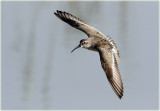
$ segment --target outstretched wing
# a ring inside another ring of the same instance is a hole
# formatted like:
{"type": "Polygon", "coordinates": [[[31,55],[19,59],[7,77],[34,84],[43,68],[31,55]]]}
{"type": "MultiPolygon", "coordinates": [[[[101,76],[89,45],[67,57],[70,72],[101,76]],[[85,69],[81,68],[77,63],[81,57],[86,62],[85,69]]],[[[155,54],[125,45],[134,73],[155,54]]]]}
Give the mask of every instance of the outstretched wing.
{"type": "Polygon", "coordinates": [[[121,98],[123,95],[123,85],[120,73],[118,67],[117,61],[115,57],[115,54],[111,51],[106,51],[105,49],[101,49],[100,51],[99,49],[100,58],[102,67],[108,79],[108,80],[110,83],[117,96],[121,99],[121,98]]]}
{"type": "Polygon", "coordinates": [[[78,18],[66,12],[58,11],[57,9],[57,13],[54,13],[55,15],[63,21],[67,23],[73,27],[74,27],[82,31],[88,35],[88,37],[100,37],[105,39],[106,37],[99,31],[93,27],[88,25],[78,18]]]}

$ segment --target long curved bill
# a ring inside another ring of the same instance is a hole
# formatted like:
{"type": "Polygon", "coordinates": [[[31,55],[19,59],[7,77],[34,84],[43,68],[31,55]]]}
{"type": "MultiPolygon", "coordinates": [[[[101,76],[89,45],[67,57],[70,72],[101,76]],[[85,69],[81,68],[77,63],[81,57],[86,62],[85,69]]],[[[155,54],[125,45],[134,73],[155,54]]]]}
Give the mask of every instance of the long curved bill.
{"type": "Polygon", "coordinates": [[[74,48],[71,52],[71,53],[75,50],[81,47],[79,44],[78,46],[74,48]]]}

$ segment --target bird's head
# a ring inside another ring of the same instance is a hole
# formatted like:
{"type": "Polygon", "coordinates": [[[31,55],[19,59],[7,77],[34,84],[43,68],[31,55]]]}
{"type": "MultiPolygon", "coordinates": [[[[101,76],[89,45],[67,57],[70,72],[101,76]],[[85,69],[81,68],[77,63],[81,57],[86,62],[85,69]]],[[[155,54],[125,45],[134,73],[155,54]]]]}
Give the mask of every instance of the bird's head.
{"type": "Polygon", "coordinates": [[[88,49],[89,48],[91,47],[91,41],[88,39],[83,39],[79,42],[81,43],[70,52],[72,52],[77,49],[81,47],[84,48],[88,49]]]}

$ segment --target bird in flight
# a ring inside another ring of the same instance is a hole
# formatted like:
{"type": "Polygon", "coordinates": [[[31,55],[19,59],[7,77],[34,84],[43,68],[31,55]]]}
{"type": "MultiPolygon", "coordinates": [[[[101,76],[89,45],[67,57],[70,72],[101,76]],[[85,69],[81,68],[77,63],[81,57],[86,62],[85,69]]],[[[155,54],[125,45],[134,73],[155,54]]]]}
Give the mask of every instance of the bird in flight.
{"type": "Polygon", "coordinates": [[[101,65],[106,75],[109,82],[117,96],[121,99],[123,95],[123,85],[120,73],[118,68],[118,64],[120,60],[119,52],[116,46],[116,45],[112,39],[108,36],[103,35],[102,33],[93,27],[83,22],[83,21],[76,17],[66,12],[57,10],[58,11],[54,13],[58,18],[67,23],[73,27],[82,31],[87,34],[88,38],[86,39],[82,39],[77,47],[74,48],[71,52],[72,52],[78,48],[82,47],[83,48],[94,51],[98,52],[100,57],[101,65]]]}

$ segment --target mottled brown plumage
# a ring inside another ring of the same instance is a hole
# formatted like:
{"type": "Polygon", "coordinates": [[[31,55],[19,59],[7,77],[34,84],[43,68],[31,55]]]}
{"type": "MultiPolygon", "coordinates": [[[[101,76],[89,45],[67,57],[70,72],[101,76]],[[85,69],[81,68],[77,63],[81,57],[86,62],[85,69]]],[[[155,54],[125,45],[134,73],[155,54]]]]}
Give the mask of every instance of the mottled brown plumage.
{"type": "Polygon", "coordinates": [[[119,54],[119,52],[117,48],[115,43],[114,43],[112,39],[107,36],[107,37],[104,35],[99,31],[93,27],[92,27],[89,25],[88,25],[78,18],[66,12],[58,11],[58,9],[56,13],[54,13],[54,14],[63,21],[67,23],[73,27],[74,27],[82,31],[87,34],[89,38],[81,40],[79,45],[74,49],[73,48],[72,52],[76,49],[80,47],[86,48],[86,49],[95,51],[99,52],[100,59],[102,67],[108,79],[108,80],[116,94],[120,99],[123,95],[123,85],[120,73],[118,67],[118,63],[120,59],[119,54]]]}

